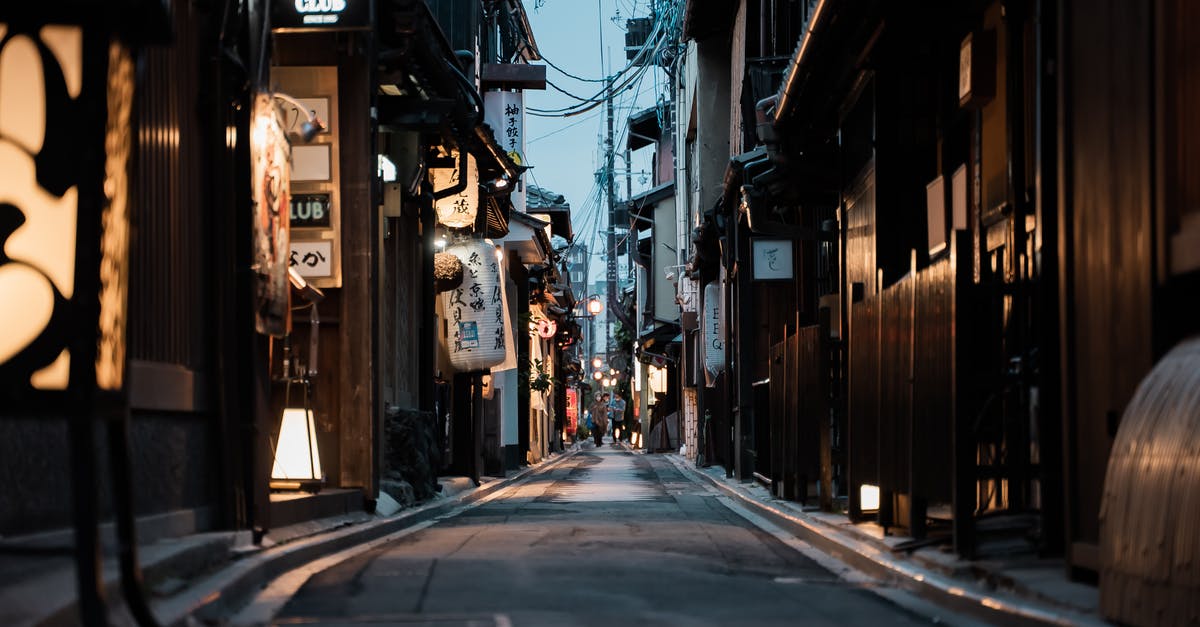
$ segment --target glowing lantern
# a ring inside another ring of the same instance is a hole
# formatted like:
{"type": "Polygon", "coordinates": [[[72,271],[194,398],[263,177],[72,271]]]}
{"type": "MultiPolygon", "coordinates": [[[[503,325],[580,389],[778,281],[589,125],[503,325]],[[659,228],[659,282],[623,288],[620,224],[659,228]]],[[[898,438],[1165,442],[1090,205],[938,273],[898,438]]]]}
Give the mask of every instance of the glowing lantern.
{"type": "Polygon", "coordinates": [[[507,335],[504,320],[505,309],[500,267],[492,240],[465,240],[449,246],[445,252],[456,255],[463,264],[463,281],[461,285],[442,294],[443,307],[449,326],[447,341],[450,361],[456,369],[462,372],[487,368],[503,363],[506,355],[507,335]]]}
{"type": "Polygon", "coordinates": [[[313,412],[307,408],[286,408],[283,413],[271,477],[271,487],[282,489],[296,489],[312,483],[318,483],[324,481],[314,423],[313,412]]]}
{"type": "MultiPolygon", "coordinates": [[[[461,177],[465,176],[466,184],[464,190],[444,198],[435,199],[435,209],[439,223],[451,228],[462,228],[474,225],[479,203],[479,174],[474,156],[467,154],[465,161],[466,167],[461,169],[457,166],[450,168],[431,168],[430,173],[435,193],[455,186],[460,183],[461,177]]],[[[456,164],[461,163],[456,150],[452,154],[456,164]]],[[[495,255],[492,251],[489,256],[495,255]]]]}

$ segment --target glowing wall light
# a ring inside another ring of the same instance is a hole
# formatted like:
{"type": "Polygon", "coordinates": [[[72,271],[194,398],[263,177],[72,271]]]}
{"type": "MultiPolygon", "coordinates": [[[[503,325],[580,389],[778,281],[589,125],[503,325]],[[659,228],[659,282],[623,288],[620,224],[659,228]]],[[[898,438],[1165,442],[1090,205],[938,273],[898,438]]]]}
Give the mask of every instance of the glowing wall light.
{"type": "Polygon", "coordinates": [[[660,368],[650,364],[648,372],[649,385],[653,393],[666,393],[668,388],[668,383],[667,376],[668,372],[666,368],[660,368]]]}
{"type": "Polygon", "coordinates": [[[860,509],[865,512],[870,511],[878,511],[880,502],[880,488],[877,486],[866,484],[860,486],[860,509]]]}

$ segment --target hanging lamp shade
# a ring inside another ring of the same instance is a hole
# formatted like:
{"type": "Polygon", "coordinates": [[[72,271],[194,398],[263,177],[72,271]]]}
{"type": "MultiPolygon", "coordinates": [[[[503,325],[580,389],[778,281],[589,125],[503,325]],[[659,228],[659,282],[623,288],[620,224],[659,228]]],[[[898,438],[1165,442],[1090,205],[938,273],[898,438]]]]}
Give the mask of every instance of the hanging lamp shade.
{"type": "Polygon", "coordinates": [[[724,320],[722,315],[722,297],[720,283],[715,281],[705,286],[704,291],[703,311],[704,315],[703,320],[704,360],[705,368],[711,376],[715,377],[725,370],[725,337],[724,320]]]}
{"type": "MultiPolygon", "coordinates": [[[[464,228],[474,225],[479,205],[479,178],[477,165],[474,155],[467,154],[464,167],[432,168],[430,170],[434,192],[454,187],[459,184],[462,177],[466,177],[466,184],[462,191],[443,198],[435,199],[435,210],[439,223],[450,228],[464,228]]],[[[453,151],[455,164],[460,163],[457,151],[453,151]]]]}
{"type": "Polygon", "coordinates": [[[447,345],[451,364],[461,372],[490,368],[503,362],[506,354],[507,338],[500,266],[492,240],[466,240],[449,246],[445,251],[459,258],[463,266],[463,280],[461,285],[442,294],[442,304],[448,323],[447,345]]]}

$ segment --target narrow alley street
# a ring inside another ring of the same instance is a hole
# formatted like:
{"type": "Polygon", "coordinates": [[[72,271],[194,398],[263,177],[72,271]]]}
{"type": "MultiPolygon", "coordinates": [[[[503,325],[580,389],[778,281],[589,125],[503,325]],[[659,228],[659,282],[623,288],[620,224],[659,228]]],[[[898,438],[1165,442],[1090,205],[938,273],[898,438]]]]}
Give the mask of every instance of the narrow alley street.
{"type": "Polygon", "coordinates": [[[917,624],[930,622],[878,597],[864,586],[844,581],[726,507],[718,493],[687,478],[664,456],[635,455],[607,444],[599,450],[590,445],[562,463],[499,492],[477,506],[314,575],[283,608],[277,624],[516,625],[752,625],[917,624]]]}

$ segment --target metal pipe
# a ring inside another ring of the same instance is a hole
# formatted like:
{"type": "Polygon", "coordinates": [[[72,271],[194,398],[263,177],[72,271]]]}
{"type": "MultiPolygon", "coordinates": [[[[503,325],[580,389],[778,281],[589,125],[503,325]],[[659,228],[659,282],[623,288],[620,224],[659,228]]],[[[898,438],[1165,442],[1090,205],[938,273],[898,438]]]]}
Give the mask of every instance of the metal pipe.
{"type": "Polygon", "coordinates": [[[800,46],[790,64],[790,70],[785,77],[779,93],[779,100],[776,106],[773,123],[777,125],[785,118],[788,111],[798,96],[794,93],[798,88],[797,77],[806,58],[806,53],[819,28],[823,29],[826,21],[822,18],[828,13],[824,10],[829,0],[820,0],[814,10],[800,46]]]}

